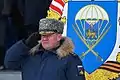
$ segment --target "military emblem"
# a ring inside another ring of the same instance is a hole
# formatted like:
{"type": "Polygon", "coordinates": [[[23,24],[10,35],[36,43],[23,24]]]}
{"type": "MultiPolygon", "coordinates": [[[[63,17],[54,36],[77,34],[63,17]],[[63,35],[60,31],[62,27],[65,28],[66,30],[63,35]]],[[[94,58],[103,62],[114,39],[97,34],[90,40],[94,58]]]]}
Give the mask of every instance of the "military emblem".
{"type": "Polygon", "coordinates": [[[84,74],[83,67],[84,66],[79,65],[77,66],[78,70],[78,75],[83,75],[84,74]]]}
{"type": "Polygon", "coordinates": [[[75,51],[79,56],[82,59],[85,70],[89,73],[91,73],[94,71],[104,63],[111,53],[115,45],[116,39],[116,35],[117,25],[116,20],[117,22],[117,18],[113,16],[117,16],[117,14],[116,13],[112,14],[114,13],[111,14],[111,9],[112,9],[112,12],[117,12],[117,2],[99,2],[95,1],[91,2],[86,1],[84,2],[78,1],[80,2],[74,1],[69,1],[68,4],[68,13],[69,11],[68,18],[68,22],[67,26],[68,26],[67,32],[67,36],[71,37],[76,47],[75,46],[75,51]],[[107,7],[109,6],[106,5],[112,5],[112,8],[107,7]]]}

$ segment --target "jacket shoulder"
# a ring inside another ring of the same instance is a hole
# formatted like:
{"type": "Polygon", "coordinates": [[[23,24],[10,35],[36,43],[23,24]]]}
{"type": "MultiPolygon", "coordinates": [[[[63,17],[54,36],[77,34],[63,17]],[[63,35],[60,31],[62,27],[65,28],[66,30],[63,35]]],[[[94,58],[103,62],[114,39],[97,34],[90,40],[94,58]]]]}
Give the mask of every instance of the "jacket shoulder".
{"type": "Polygon", "coordinates": [[[65,60],[67,60],[68,64],[70,62],[75,62],[76,64],[76,62],[81,64],[82,62],[78,55],[76,54],[71,54],[67,56],[66,55],[65,60]]]}

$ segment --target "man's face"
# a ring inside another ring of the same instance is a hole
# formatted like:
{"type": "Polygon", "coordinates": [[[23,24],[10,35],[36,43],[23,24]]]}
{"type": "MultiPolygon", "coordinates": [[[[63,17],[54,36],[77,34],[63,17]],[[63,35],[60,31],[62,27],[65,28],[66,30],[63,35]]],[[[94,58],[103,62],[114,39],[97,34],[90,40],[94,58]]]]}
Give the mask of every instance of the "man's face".
{"type": "Polygon", "coordinates": [[[60,39],[61,41],[62,35],[63,34],[53,33],[48,33],[50,34],[42,35],[41,36],[41,42],[44,49],[49,50],[54,48],[58,46],[59,44],[60,39]]]}

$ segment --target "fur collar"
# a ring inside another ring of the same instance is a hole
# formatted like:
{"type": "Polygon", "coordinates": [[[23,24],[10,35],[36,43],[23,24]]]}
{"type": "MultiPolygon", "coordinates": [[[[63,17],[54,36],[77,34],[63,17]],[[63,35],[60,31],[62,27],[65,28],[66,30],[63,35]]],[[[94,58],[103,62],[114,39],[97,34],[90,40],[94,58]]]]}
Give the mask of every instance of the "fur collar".
{"type": "Polygon", "coordinates": [[[62,39],[63,41],[61,45],[56,51],[57,51],[57,55],[61,58],[66,56],[70,54],[75,54],[73,53],[74,45],[71,39],[67,37],[63,37],[62,39]]]}
{"type": "MultiPolygon", "coordinates": [[[[61,41],[62,41],[62,42],[58,48],[55,50],[57,51],[55,51],[59,58],[61,58],[67,56],[71,54],[75,54],[73,52],[74,47],[73,43],[71,39],[67,37],[63,37],[61,41]]],[[[35,55],[35,53],[41,51],[39,50],[43,50],[42,45],[41,47],[41,43],[37,45],[30,50],[30,54],[33,55],[35,55]]]]}

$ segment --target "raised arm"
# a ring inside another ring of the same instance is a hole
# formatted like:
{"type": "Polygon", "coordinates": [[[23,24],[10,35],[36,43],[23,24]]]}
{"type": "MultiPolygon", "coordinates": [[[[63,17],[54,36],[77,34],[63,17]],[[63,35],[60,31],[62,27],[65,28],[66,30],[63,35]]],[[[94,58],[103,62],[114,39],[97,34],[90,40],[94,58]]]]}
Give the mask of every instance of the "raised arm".
{"type": "Polygon", "coordinates": [[[24,44],[22,40],[20,41],[15,44],[9,49],[7,51],[5,57],[4,64],[7,69],[14,69],[12,70],[16,69],[20,69],[21,66],[25,59],[28,57],[29,53],[28,53],[30,49],[24,44]]]}
{"type": "Polygon", "coordinates": [[[30,49],[37,45],[38,43],[39,38],[40,40],[40,36],[37,32],[32,34],[25,40],[23,40],[19,41],[15,44],[9,49],[7,51],[4,62],[5,67],[9,69],[20,69],[22,65],[25,61],[25,59],[26,61],[28,56],[29,58],[30,52],[29,54],[30,49]]]}

